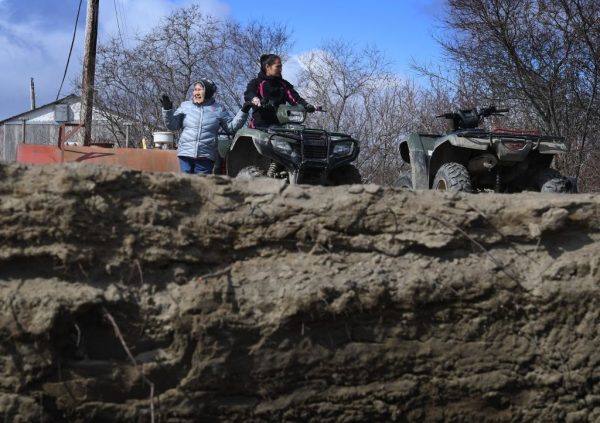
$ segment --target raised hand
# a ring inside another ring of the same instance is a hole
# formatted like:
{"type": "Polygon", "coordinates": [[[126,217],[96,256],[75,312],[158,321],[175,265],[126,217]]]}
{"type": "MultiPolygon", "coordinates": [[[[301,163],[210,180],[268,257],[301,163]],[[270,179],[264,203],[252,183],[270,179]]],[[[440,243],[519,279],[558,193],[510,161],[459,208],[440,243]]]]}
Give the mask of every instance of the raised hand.
{"type": "Polygon", "coordinates": [[[168,95],[164,94],[161,97],[160,101],[163,109],[166,110],[170,110],[173,108],[173,104],[168,95]]]}

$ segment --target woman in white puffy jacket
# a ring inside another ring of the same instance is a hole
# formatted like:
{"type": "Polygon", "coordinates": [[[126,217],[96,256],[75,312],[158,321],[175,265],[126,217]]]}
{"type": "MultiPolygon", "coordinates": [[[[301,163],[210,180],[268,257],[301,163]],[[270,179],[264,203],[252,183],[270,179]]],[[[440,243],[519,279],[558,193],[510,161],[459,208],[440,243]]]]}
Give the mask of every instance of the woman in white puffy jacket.
{"type": "Polygon", "coordinates": [[[210,79],[201,79],[193,85],[192,101],[184,101],[175,111],[168,95],[163,95],[161,101],[163,109],[163,117],[166,127],[170,130],[178,130],[183,128],[179,141],[177,153],[179,160],[181,172],[188,173],[208,174],[212,173],[217,154],[216,136],[220,127],[231,134],[241,128],[246,121],[251,104],[247,102],[234,117],[224,106],[215,101],[216,85],[210,79]]]}

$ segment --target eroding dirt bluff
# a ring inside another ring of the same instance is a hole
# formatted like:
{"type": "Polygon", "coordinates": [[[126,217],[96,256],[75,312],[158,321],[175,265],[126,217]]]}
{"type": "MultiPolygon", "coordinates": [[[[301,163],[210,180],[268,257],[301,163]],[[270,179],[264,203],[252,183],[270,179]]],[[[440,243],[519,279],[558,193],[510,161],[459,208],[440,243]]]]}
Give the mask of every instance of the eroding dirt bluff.
{"type": "Polygon", "coordinates": [[[224,178],[151,173],[90,166],[40,167],[0,165],[0,419],[4,422],[265,422],[270,421],[365,422],[369,421],[470,422],[594,422],[600,420],[600,338],[599,333],[600,197],[589,195],[460,195],[404,191],[370,185],[330,188],[287,186],[270,180],[234,181],[224,178]]]}

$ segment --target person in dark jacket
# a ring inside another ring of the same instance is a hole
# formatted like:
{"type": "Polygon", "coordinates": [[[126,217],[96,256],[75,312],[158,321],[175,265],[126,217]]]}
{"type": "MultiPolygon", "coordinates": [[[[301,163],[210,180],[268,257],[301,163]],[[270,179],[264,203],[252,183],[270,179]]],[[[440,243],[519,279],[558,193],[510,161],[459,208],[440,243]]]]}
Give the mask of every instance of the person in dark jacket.
{"type": "Polygon", "coordinates": [[[260,57],[261,69],[257,76],[248,83],[244,96],[245,102],[251,102],[254,109],[251,122],[249,127],[266,127],[274,124],[278,124],[276,113],[278,106],[287,102],[293,105],[298,104],[304,106],[307,112],[311,113],[321,109],[309,103],[298,94],[291,83],[282,78],[282,62],[280,56],[273,54],[265,54],[260,57]]]}
{"type": "Polygon", "coordinates": [[[217,159],[217,133],[220,126],[227,132],[235,132],[243,126],[247,119],[252,103],[246,103],[234,117],[224,106],[216,102],[213,97],[216,92],[216,85],[210,79],[201,79],[195,83],[191,101],[184,101],[175,111],[168,95],[163,95],[161,100],[163,111],[163,119],[166,127],[170,130],[178,130],[183,128],[179,141],[177,153],[179,160],[181,172],[188,173],[209,174],[213,172],[214,163],[217,159]]]}

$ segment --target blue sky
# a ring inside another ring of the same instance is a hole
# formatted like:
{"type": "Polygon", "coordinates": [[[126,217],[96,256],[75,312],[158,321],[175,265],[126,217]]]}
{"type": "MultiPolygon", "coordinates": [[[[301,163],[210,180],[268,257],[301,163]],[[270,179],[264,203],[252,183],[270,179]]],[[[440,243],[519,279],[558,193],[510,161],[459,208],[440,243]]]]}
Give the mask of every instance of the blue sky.
{"type": "MultiPolygon", "coordinates": [[[[118,32],[115,8],[117,8],[121,30],[128,43],[135,34],[149,32],[166,15],[175,8],[197,2],[205,12],[220,17],[230,17],[241,22],[252,20],[271,21],[286,24],[292,35],[293,44],[291,55],[297,55],[318,48],[325,42],[335,39],[347,40],[359,47],[368,44],[377,46],[390,62],[393,71],[403,76],[414,76],[409,66],[412,59],[421,62],[431,62],[441,58],[441,53],[432,36],[440,33],[439,22],[444,12],[444,0],[373,0],[369,1],[315,0],[290,1],[284,0],[100,0],[100,40],[118,32]]],[[[0,120],[27,110],[29,106],[29,77],[36,79],[37,106],[53,101],[56,97],[64,69],[79,0],[0,0],[0,88],[2,92],[0,104],[0,120]]],[[[75,48],[62,96],[72,92],[70,80],[81,72],[86,0],[83,1],[75,48]]]]}
{"type": "Polygon", "coordinates": [[[293,1],[286,1],[287,8],[281,8],[282,1],[261,0],[261,2],[235,0],[227,2],[231,5],[231,16],[240,21],[251,18],[284,23],[292,30],[294,43],[293,54],[316,48],[325,41],[338,38],[350,41],[356,45],[375,44],[392,61],[393,69],[399,73],[408,73],[411,57],[426,60],[430,57],[439,55],[439,50],[431,35],[438,32],[439,23],[435,20],[443,16],[444,0],[389,0],[353,1],[349,0],[293,1]],[[299,5],[294,11],[293,4],[299,5]],[[265,7],[258,8],[257,3],[265,7]]]}

